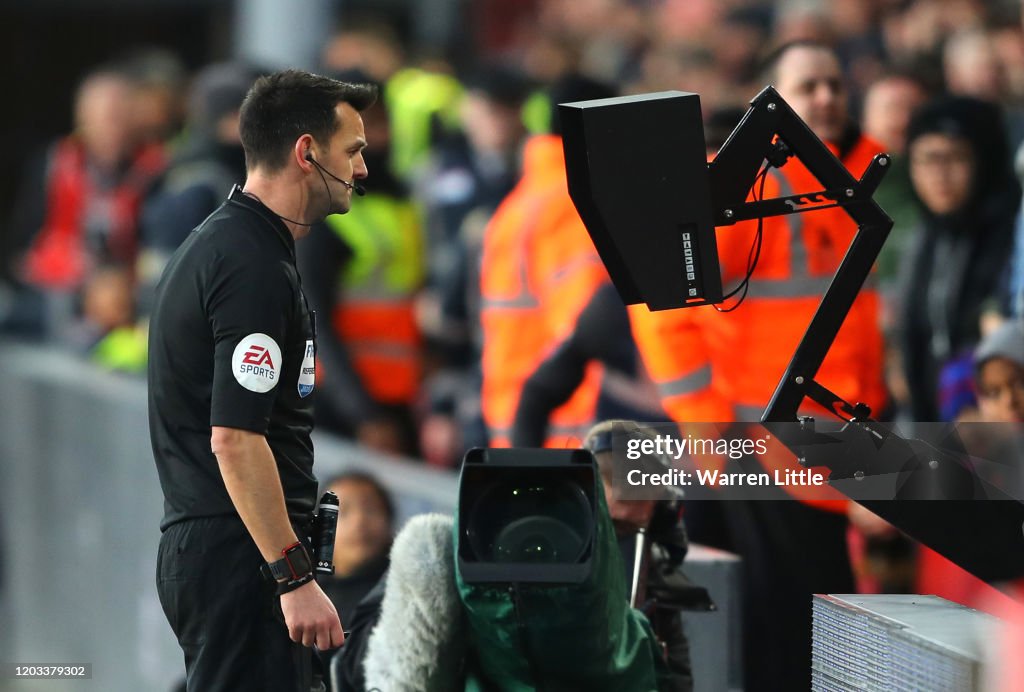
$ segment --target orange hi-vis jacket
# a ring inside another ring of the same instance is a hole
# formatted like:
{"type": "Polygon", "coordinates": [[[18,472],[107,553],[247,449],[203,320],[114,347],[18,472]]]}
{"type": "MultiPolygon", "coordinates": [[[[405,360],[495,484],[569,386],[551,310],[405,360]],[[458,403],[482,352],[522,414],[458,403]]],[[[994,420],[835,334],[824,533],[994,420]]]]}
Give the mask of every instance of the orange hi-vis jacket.
{"type": "MultiPolygon", "coordinates": [[[[568,193],[561,138],[544,134],[531,138],[525,146],[522,179],[496,211],[485,232],[481,270],[481,321],[483,333],[482,385],[482,409],[493,446],[507,446],[523,384],[553,348],[572,330],[574,323],[598,286],[609,278],[568,193]]],[[[601,367],[593,363],[575,394],[552,414],[547,446],[578,445],[594,419],[601,374],[601,367]]]]}
{"type": "MultiPolygon", "coordinates": [[[[744,304],[734,311],[721,314],[711,306],[652,312],[642,305],[630,306],[630,321],[643,361],[659,389],[663,408],[675,422],[759,421],[856,232],[856,224],[841,208],[833,208],[766,218],[763,222],[763,244],[744,304]]],[[[883,377],[883,341],[879,323],[879,298],[872,286],[864,285],[815,379],[850,403],[864,402],[876,413],[885,405],[887,397],[883,377]]],[[[724,284],[727,291],[746,275],[748,255],[757,229],[756,219],[717,229],[717,237],[724,284]]],[[[769,171],[763,197],[769,198],[822,190],[822,186],[800,162],[792,158],[783,168],[769,171]]],[[[862,136],[842,160],[854,176],[859,178],[881,146],[862,136]]],[[[825,416],[824,409],[806,399],[806,413],[819,417],[825,416]]]]}

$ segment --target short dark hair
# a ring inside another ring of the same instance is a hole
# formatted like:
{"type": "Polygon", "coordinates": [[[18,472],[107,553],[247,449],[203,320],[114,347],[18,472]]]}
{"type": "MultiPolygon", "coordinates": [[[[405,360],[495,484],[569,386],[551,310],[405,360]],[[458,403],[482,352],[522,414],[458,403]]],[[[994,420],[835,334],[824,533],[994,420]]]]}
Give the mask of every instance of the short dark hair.
{"type": "Polygon", "coordinates": [[[774,84],[777,80],[776,70],[783,57],[793,49],[802,48],[825,51],[837,56],[835,48],[828,43],[815,39],[804,38],[793,40],[783,43],[772,50],[762,59],[758,73],[761,84],[774,84]]]}
{"type": "Polygon", "coordinates": [[[396,517],[396,507],[391,494],[378,478],[367,472],[356,470],[349,470],[332,477],[323,485],[324,490],[343,482],[362,483],[372,488],[384,506],[389,522],[394,524],[396,517]]]}
{"type": "Polygon", "coordinates": [[[343,101],[358,111],[363,111],[375,102],[378,90],[373,85],[348,83],[298,70],[284,70],[257,79],[246,95],[240,110],[240,133],[248,170],[263,166],[273,172],[282,168],[296,139],[309,133],[317,142],[325,145],[340,126],[335,113],[336,106],[343,101]]]}

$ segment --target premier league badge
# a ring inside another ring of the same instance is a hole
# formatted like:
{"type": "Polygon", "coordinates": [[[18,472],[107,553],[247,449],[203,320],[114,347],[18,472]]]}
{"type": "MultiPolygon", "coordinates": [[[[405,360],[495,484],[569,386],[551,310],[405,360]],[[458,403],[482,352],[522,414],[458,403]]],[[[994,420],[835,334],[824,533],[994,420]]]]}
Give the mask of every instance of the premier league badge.
{"type": "Polygon", "coordinates": [[[315,382],[315,372],[314,341],[311,339],[306,341],[305,354],[300,368],[297,386],[300,397],[304,398],[311,394],[314,388],[315,382]]]}

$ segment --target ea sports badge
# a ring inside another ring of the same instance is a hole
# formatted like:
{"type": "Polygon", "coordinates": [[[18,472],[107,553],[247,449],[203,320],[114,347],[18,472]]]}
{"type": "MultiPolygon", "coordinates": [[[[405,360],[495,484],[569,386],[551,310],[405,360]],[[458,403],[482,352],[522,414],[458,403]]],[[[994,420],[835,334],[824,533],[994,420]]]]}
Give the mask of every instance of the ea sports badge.
{"type": "Polygon", "coordinates": [[[314,388],[315,382],[315,350],[313,340],[307,340],[306,344],[304,357],[300,368],[297,386],[300,397],[304,398],[311,394],[314,388]]]}
{"type": "Polygon", "coordinates": [[[232,357],[232,372],[237,382],[246,389],[258,393],[268,392],[276,386],[280,375],[282,362],[281,351],[274,339],[264,333],[253,333],[243,338],[235,348],[232,357]]]}

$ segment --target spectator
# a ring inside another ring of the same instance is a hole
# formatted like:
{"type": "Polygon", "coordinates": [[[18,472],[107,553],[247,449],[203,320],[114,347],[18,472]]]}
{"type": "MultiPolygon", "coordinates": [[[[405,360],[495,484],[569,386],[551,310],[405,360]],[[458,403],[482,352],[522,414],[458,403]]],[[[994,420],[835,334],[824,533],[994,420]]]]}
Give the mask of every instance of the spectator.
{"type": "Polygon", "coordinates": [[[928,100],[929,92],[924,82],[908,73],[891,73],[872,83],[864,96],[864,111],[862,121],[864,134],[881,143],[893,160],[889,170],[873,198],[893,220],[893,229],[879,258],[879,278],[885,282],[891,282],[898,272],[899,262],[907,243],[907,236],[918,220],[918,210],[914,204],[906,158],[906,129],[912,114],[928,100]]]}
{"type": "Polygon", "coordinates": [[[943,69],[947,88],[952,95],[967,96],[998,104],[1006,92],[1006,82],[1003,66],[988,34],[983,28],[965,28],[955,33],[946,41],[943,53],[943,69]]]}
{"type": "Polygon", "coordinates": [[[333,72],[357,71],[368,75],[370,79],[382,85],[382,96],[390,121],[392,144],[389,151],[391,172],[404,181],[409,182],[418,168],[423,165],[438,133],[454,126],[457,119],[457,108],[462,92],[461,85],[448,72],[447,66],[436,61],[417,65],[408,64],[399,39],[387,24],[369,19],[356,19],[329,39],[321,56],[324,69],[333,72]]]}
{"type": "Polygon", "coordinates": [[[900,267],[919,221],[919,211],[912,190],[906,153],[906,130],[913,112],[929,99],[929,91],[923,80],[909,72],[893,72],[881,77],[869,86],[865,95],[862,120],[865,134],[879,142],[890,156],[889,169],[874,195],[874,199],[893,220],[893,226],[878,257],[876,274],[882,303],[882,322],[886,333],[885,356],[886,381],[895,406],[906,408],[909,401],[908,388],[901,364],[898,345],[899,313],[902,295],[899,289],[900,267]]]}
{"type": "Polygon", "coordinates": [[[425,178],[421,195],[428,208],[434,282],[444,284],[448,276],[467,263],[460,248],[481,236],[480,216],[488,216],[512,189],[519,175],[519,158],[525,133],[520,110],[529,93],[529,86],[524,76],[508,68],[492,66],[481,70],[470,78],[460,108],[461,131],[436,146],[434,163],[425,178]]]}
{"type": "Polygon", "coordinates": [[[183,142],[144,208],[141,249],[138,270],[141,294],[145,300],[159,279],[167,260],[191,231],[203,221],[226,197],[232,186],[245,179],[245,158],[239,134],[239,112],[242,100],[258,74],[256,70],[235,63],[220,63],[203,68],[195,77],[189,101],[187,131],[183,142]]]}
{"type": "MultiPolygon", "coordinates": [[[[648,573],[645,579],[648,595],[656,599],[655,591],[663,593],[669,584],[675,585],[673,599],[681,599],[682,591],[699,593],[704,590],[689,584],[679,571],[689,545],[678,499],[667,491],[661,500],[652,498],[625,500],[614,482],[613,434],[627,435],[632,439],[654,439],[656,433],[649,427],[629,421],[608,420],[598,424],[589,431],[583,441],[583,447],[592,451],[596,460],[609,513],[624,551],[623,562],[627,571],[627,579],[631,580],[634,567],[633,545],[638,529],[646,531],[652,544],[648,573]]],[[[666,662],[670,672],[667,689],[676,692],[688,692],[694,685],[688,640],[684,632],[679,609],[660,608],[656,605],[644,610],[665,651],[666,662]]],[[[705,604],[710,602],[705,591],[702,595],[705,604]]]]}
{"type": "Polygon", "coordinates": [[[744,86],[746,93],[754,92],[765,85],[756,83],[758,67],[758,53],[769,38],[770,9],[763,5],[746,4],[732,9],[723,17],[721,26],[716,32],[716,39],[709,48],[714,52],[715,62],[724,78],[731,84],[744,86]]]}
{"type": "Polygon", "coordinates": [[[67,344],[83,352],[89,352],[93,362],[106,369],[138,374],[144,371],[148,355],[148,323],[139,320],[137,294],[137,283],[131,267],[105,266],[94,271],[83,288],[81,303],[82,317],[68,333],[67,344]]]}
{"type": "MultiPolygon", "coordinates": [[[[530,137],[524,152],[523,176],[511,194],[502,202],[485,231],[481,269],[481,325],[483,332],[482,374],[482,408],[492,446],[508,446],[522,385],[551,348],[561,341],[598,286],[607,281],[607,274],[568,193],[560,127],[557,117],[553,119],[553,134],[530,137]]],[[[569,439],[578,442],[595,417],[600,374],[593,370],[571,399],[552,414],[548,443],[564,447],[569,439]]],[[[614,93],[604,85],[576,75],[561,80],[552,90],[552,104],[610,96],[614,93]]]]}
{"type": "Polygon", "coordinates": [[[1011,319],[982,341],[974,353],[975,374],[975,384],[978,396],[980,417],[982,421],[997,423],[1024,423],[1024,322],[1018,319],[1011,319]]]}
{"type": "MultiPolygon", "coordinates": [[[[1016,497],[1020,497],[1021,460],[1024,456],[1024,334],[1024,323],[1014,319],[1005,322],[992,333],[984,337],[971,356],[970,362],[973,372],[973,385],[977,393],[978,411],[965,422],[957,425],[957,429],[975,463],[975,467],[996,487],[1016,497]],[[1008,469],[1006,464],[1015,464],[1016,468],[1008,469]]],[[[1006,595],[929,548],[923,547],[919,552],[918,574],[913,592],[935,594],[961,604],[999,614],[1008,603],[1006,595]]]]}
{"type": "MultiPolygon", "coordinates": [[[[339,495],[339,513],[334,554],[334,576],[321,581],[322,588],[334,605],[343,623],[350,623],[357,604],[371,591],[388,569],[390,548],[395,531],[395,509],[390,493],[373,475],[351,470],[330,480],[325,487],[339,495]]],[[[330,659],[330,653],[325,652],[324,660],[330,659]]]]}
{"type": "Polygon", "coordinates": [[[943,53],[943,70],[948,91],[955,96],[972,97],[999,106],[1003,109],[1006,137],[1012,150],[1016,150],[1024,138],[1024,113],[1017,104],[1009,102],[1010,87],[1004,61],[997,49],[994,32],[980,28],[966,28],[953,33],[946,42],[943,53]]]}
{"type": "Polygon", "coordinates": [[[160,146],[145,143],[131,113],[135,83],[121,70],[105,66],[87,74],[75,97],[75,132],[57,141],[47,152],[44,160],[33,166],[27,174],[15,218],[13,233],[19,247],[27,247],[20,270],[21,278],[48,298],[48,323],[35,325],[37,329],[54,332],[71,316],[81,316],[74,306],[76,296],[98,266],[133,267],[136,256],[140,207],[144,195],[163,166],[164,158],[160,146]]]}
{"type": "MultiPolygon", "coordinates": [[[[918,212],[910,185],[907,160],[905,156],[907,127],[913,112],[928,100],[928,90],[922,81],[911,74],[895,72],[882,77],[870,85],[865,95],[862,122],[865,134],[881,144],[891,157],[891,166],[873,198],[894,221],[893,228],[879,257],[878,279],[887,285],[893,283],[898,273],[900,258],[904,252],[912,230],[917,224],[918,212]]],[[[882,291],[891,294],[892,290],[882,291]]]]}
{"type": "Polygon", "coordinates": [[[888,14],[884,32],[887,42],[887,53],[897,64],[911,64],[919,60],[931,61],[934,57],[941,54],[944,41],[957,30],[982,25],[987,3],[979,3],[974,0],[913,0],[909,4],[888,14]]]}
{"type": "Polygon", "coordinates": [[[456,462],[463,448],[487,445],[487,438],[480,408],[479,336],[475,327],[479,320],[479,264],[485,224],[503,198],[511,191],[519,176],[519,159],[526,134],[520,112],[529,90],[524,76],[508,68],[488,65],[469,79],[461,107],[462,133],[439,143],[419,194],[426,204],[430,245],[430,273],[428,289],[420,303],[420,316],[438,367],[426,384],[431,412],[421,427],[421,449],[429,462],[448,466],[456,462]]]}
{"type": "MultiPolygon", "coordinates": [[[[319,384],[321,392],[316,411],[318,426],[355,439],[370,447],[386,453],[416,455],[417,437],[414,409],[420,390],[423,364],[422,342],[414,307],[425,273],[425,245],[421,216],[404,183],[394,174],[390,161],[390,124],[384,101],[379,100],[362,114],[368,145],[362,152],[369,172],[366,195],[356,198],[349,214],[331,216],[315,227],[297,252],[309,304],[320,316],[318,354],[322,367],[319,384]]],[[[367,78],[361,73],[352,72],[339,75],[342,79],[361,81],[367,78]]]]}
{"type": "Polygon", "coordinates": [[[637,414],[649,419],[661,419],[665,417],[655,403],[656,390],[639,365],[637,351],[629,330],[629,320],[626,308],[610,282],[597,288],[575,321],[572,332],[551,350],[523,384],[515,415],[512,442],[517,447],[541,447],[547,437],[549,417],[554,409],[565,403],[584,379],[590,362],[599,362],[604,368],[603,394],[598,404],[599,416],[637,414]]]}
{"type": "Polygon", "coordinates": [[[895,156],[901,156],[905,153],[907,128],[913,113],[928,99],[929,91],[923,80],[909,72],[894,71],[882,76],[873,82],[865,95],[862,122],[864,133],[885,147],[886,152],[895,156]]]}
{"type": "Polygon", "coordinates": [[[903,363],[910,392],[912,418],[919,421],[939,421],[939,372],[978,343],[982,311],[995,302],[1001,273],[1011,251],[1014,221],[1020,202],[1021,190],[1011,171],[1001,117],[996,106],[968,97],[948,97],[932,102],[916,115],[909,127],[908,144],[911,179],[923,220],[906,262],[905,304],[901,313],[903,363]]]}
{"type": "Polygon", "coordinates": [[[337,72],[352,70],[358,70],[366,74],[374,82],[383,83],[403,67],[406,57],[403,52],[401,40],[389,23],[369,17],[350,17],[327,41],[321,51],[321,62],[325,69],[337,72]]]}
{"type": "MultiPolygon", "coordinates": [[[[993,486],[1014,496],[1019,489],[1012,484],[1021,477],[1019,468],[1008,471],[1003,464],[1009,461],[1019,465],[1024,418],[1024,323],[1012,318],[985,337],[974,351],[970,364],[973,373],[971,383],[977,395],[978,409],[962,416],[955,430],[975,462],[975,467],[993,486]]],[[[931,549],[919,546],[890,525],[859,505],[852,504],[850,517],[864,535],[866,559],[860,566],[878,581],[869,590],[887,593],[920,593],[935,594],[959,603],[999,614],[994,608],[1001,600],[999,592],[931,549]]]]}
{"type": "Polygon", "coordinates": [[[183,119],[186,71],[180,59],[171,52],[160,48],[151,47],[129,51],[120,60],[135,86],[132,102],[132,115],[143,141],[161,144],[168,143],[179,134],[183,119]]]}
{"type": "Polygon", "coordinates": [[[338,679],[337,692],[373,692],[377,690],[414,690],[428,692],[476,688],[467,682],[467,638],[462,606],[456,586],[453,517],[439,514],[419,514],[411,518],[395,538],[388,573],[358,605],[351,621],[351,633],[335,660],[333,667],[338,679]]]}

